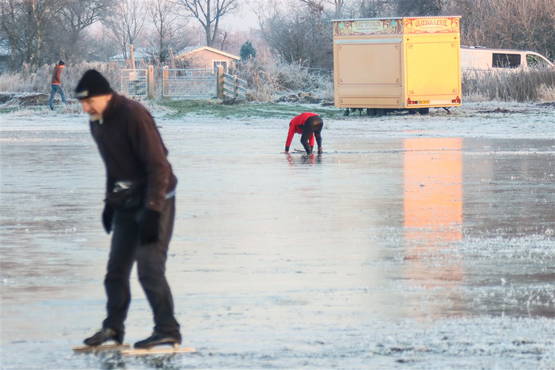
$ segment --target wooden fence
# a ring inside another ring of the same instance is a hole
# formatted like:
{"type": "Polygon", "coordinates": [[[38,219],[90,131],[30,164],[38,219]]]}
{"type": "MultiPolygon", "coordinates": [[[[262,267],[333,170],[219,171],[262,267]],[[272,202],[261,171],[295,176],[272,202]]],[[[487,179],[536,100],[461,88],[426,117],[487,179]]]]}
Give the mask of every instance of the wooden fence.
{"type": "Polygon", "coordinates": [[[246,81],[241,79],[236,76],[225,73],[220,77],[221,90],[220,98],[224,100],[224,102],[229,103],[246,100],[247,86],[246,81]]]}

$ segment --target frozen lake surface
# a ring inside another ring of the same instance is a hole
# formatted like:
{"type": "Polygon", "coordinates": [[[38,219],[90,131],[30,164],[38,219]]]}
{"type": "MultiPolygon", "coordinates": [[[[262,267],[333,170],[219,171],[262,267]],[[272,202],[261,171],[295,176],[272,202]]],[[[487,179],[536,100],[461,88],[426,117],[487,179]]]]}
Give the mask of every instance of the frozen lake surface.
{"type": "MultiPolygon", "coordinates": [[[[1,175],[0,231],[1,279],[1,369],[289,368],[444,369],[555,369],[555,107],[537,105],[485,103],[468,105],[449,114],[434,110],[430,116],[349,117],[343,120],[325,120],[324,153],[320,158],[281,154],[287,131],[288,119],[184,117],[180,118],[157,117],[178,181],[176,226],[167,267],[185,345],[197,348],[197,354],[168,357],[122,359],[114,355],[74,355],[70,349],[100,327],[106,309],[102,283],[110,243],[100,224],[105,170],[89,133],[86,115],[22,111],[0,115],[1,175]],[[510,111],[486,112],[499,107],[510,111]]],[[[151,312],[134,274],[126,341],[132,343],[151,334],[151,312]]],[[[292,147],[301,149],[298,134],[292,147]]]]}

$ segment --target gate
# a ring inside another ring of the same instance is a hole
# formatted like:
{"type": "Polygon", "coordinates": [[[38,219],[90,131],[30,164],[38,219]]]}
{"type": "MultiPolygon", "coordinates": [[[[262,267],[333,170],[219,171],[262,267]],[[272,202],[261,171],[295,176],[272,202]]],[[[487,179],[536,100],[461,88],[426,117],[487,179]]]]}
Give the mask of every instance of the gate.
{"type": "Polygon", "coordinates": [[[247,87],[247,83],[246,81],[235,76],[224,73],[221,83],[222,83],[222,97],[225,102],[234,102],[239,101],[246,100],[247,87]]]}
{"type": "Polygon", "coordinates": [[[210,99],[217,96],[217,79],[212,70],[202,69],[174,69],[164,68],[162,71],[162,96],[166,97],[188,99],[210,99]]]}
{"type": "Polygon", "coordinates": [[[121,93],[127,96],[132,97],[146,97],[148,93],[147,69],[121,69],[121,93]]]}

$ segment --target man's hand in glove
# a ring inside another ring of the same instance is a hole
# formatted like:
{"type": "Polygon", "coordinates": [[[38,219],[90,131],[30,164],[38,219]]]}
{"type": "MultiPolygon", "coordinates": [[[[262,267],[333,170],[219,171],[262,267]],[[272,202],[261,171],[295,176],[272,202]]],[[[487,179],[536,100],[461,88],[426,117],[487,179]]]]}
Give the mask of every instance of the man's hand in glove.
{"type": "Polygon", "coordinates": [[[102,223],[105,230],[108,235],[112,230],[112,226],[114,213],[114,209],[106,203],[103,211],[102,214],[102,223]]]}
{"type": "Polygon", "coordinates": [[[151,243],[155,242],[159,240],[160,212],[152,210],[147,208],[144,213],[140,227],[140,236],[141,242],[146,243],[151,243]]]}

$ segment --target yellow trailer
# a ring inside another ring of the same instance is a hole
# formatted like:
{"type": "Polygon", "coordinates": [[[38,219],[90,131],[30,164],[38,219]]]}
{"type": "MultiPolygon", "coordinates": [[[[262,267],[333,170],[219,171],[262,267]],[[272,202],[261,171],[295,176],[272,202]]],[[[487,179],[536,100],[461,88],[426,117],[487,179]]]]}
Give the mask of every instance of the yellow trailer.
{"type": "Polygon", "coordinates": [[[436,17],[406,17],[333,20],[334,96],[336,106],[342,108],[367,108],[367,114],[378,114],[397,109],[401,109],[426,113],[430,107],[452,107],[461,105],[460,32],[460,16],[440,16],[436,17]]]}

